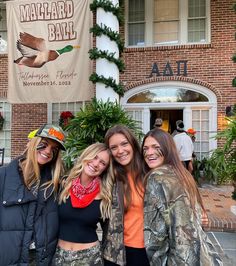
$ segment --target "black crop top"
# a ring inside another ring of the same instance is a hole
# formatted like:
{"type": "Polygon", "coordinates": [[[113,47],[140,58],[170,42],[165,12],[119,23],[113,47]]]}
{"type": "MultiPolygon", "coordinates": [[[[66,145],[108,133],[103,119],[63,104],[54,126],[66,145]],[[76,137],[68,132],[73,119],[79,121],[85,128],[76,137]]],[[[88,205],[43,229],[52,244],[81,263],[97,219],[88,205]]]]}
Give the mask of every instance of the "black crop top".
{"type": "Polygon", "coordinates": [[[76,208],[72,207],[70,198],[67,198],[66,203],[62,202],[59,206],[59,220],[60,224],[59,231],[59,239],[71,242],[80,243],[89,243],[97,241],[98,237],[96,231],[97,227],[97,223],[101,221],[101,217],[100,206],[101,200],[93,200],[91,204],[84,208],[76,208]]]}

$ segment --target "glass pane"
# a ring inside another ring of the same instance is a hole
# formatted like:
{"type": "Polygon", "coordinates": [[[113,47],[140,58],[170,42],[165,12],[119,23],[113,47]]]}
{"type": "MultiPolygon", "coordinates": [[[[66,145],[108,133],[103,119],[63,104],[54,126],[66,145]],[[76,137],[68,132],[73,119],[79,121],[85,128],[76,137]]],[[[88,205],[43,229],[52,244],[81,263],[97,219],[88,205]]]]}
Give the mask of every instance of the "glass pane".
{"type": "Polygon", "coordinates": [[[201,126],[203,131],[204,130],[206,130],[204,131],[209,130],[209,121],[202,121],[201,126]]]}
{"type": "Polygon", "coordinates": [[[200,121],[197,122],[193,121],[192,123],[192,127],[197,131],[196,136],[195,134],[196,139],[199,139],[199,133],[198,133],[200,130],[200,121]]]}
{"type": "Polygon", "coordinates": [[[189,3],[188,6],[189,17],[205,17],[206,15],[206,1],[204,0],[189,0],[188,3],[189,3]]]}
{"type": "Polygon", "coordinates": [[[202,132],[201,136],[201,140],[203,140],[208,141],[209,139],[209,132],[202,132]]]}
{"type": "Polygon", "coordinates": [[[55,111],[55,112],[59,110],[59,104],[58,103],[54,103],[53,106],[53,111],[55,111]]]}
{"type": "Polygon", "coordinates": [[[128,44],[131,45],[144,45],[144,23],[138,23],[134,24],[130,24],[129,27],[129,40],[128,44]]]}
{"type": "Polygon", "coordinates": [[[201,144],[201,148],[202,152],[207,152],[208,154],[209,150],[209,142],[203,142],[202,140],[201,144]]]}
{"type": "MultiPolygon", "coordinates": [[[[192,113],[192,118],[196,120],[196,119],[200,119],[200,111],[198,110],[193,110],[192,113]]],[[[195,129],[196,126],[193,125],[195,129]]],[[[197,123],[196,121],[195,123],[197,123]]]]}
{"type": "Polygon", "coordinates": [[[209,117],[209,111],[207,110],[202,110],[201,115],[202,119],[207,119],[208,121],[209,117]]]}
{"type": "Polygon", "coordinates": [[[188,20],[188,42],[204,42],[206,41],[205,24],[205,19],[195,19],[193,20],[188,20]]]}
{"type": "Polygon", "coordinates": [[[144,21],[145,17],[145,1],[143,0],[129,0],[129,4],[128,21],[131,22],[144,21]]]}
{"type": "Polygon", "coordinates": [[[162,21],[173,20],[177,20],[179,16],[179,4],[177,0],[154,0],[154,20],[162,21]]]}
{"type": "Polygon", "coordinates": [[[75,110],[79,111],[80,109],[81,107],[82,109],[82,104],[83,103],[80,102],[76,103],[75,108],[75,110]]]}
{"type": "Polygon", "coordinates": [[[67,111],[67,103],[60,103],[60,112],[65,111],[67,111]]]}
{"type": "Polygon", "coordinates": [[[172,21],[170,22],[162,22],[154,23],[154,43],[167,43],[165,42],[172,43],[178,43],[178,21],[172,21]]]}
{"type": "Polygon", "coordinates": [[[208,101],[207,97],[197,92],[191,91],[186,89],[178,88],[153,88],[137,94],[129,98],[128,103],[149,103],[170,102],[206,102],[208,101]]]}

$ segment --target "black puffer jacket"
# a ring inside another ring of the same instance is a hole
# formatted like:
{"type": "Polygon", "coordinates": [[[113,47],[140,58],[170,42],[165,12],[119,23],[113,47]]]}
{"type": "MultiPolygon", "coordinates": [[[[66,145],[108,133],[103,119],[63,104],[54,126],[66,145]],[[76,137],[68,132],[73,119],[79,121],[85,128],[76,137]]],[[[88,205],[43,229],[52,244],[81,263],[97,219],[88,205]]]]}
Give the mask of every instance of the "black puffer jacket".
{"type": "MultiPolygon", "coordinates": [[[[35,242],[36,248],[36,258],[37,266],[44,266],[51,265],[51,261],[55,251],[57,243],[58,227],[58,221],[57,204],[54,199],[53,195],[45,200],[43,190],[39,188],[38,197],[35,197],[24,185],[18,169],[19,169],[19,163],[17,159],[12,161],[9,165],[0,168],[0,266],[24,266],[28,265],[29,248],[32,238],[35,242]]],[[[51,177],[50,169],[41,173],[44,181],[49,180],[51,177]]]]}

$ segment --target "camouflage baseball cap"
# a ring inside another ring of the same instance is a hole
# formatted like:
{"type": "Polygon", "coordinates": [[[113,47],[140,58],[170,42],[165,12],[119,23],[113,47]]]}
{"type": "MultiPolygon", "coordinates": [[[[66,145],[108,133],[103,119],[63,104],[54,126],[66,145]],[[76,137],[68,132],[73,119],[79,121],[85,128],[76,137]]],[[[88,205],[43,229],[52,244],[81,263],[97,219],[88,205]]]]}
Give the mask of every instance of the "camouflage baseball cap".
{"type": "Polygon", "coordinates": [[[50,124],[46,124],[39,128],[35,135],[36,136],[47,138],[51,139],[59,143],[61,147],[62,150],[66,150],[65,145],[64,147],[65,141],[65,134],[61,127],[50,124]]]}

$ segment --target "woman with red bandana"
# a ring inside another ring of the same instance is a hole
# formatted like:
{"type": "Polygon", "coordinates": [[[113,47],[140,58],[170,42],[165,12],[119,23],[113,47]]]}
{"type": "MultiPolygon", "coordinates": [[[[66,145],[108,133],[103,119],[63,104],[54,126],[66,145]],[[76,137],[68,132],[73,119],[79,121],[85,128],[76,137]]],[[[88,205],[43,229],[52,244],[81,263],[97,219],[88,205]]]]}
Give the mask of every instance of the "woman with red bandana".
{"type": "Polygon", "coordinates": [[[99,266],[103,265],[101,250],[96,231],[98,222],[103,223],[110,215],[111,200],[112,180],[111,172],[109,167],[110,159],[110,154],[108,149],[104,143],[95,143],[86,148],[70,172],[69,175],[62,184],[62,189],[59,198],[59,222],[60,222],[58,246],[53,261],[53,265],[62,266],[71,265],[75,266],[80,265],[95,265],[99,266]]]}

